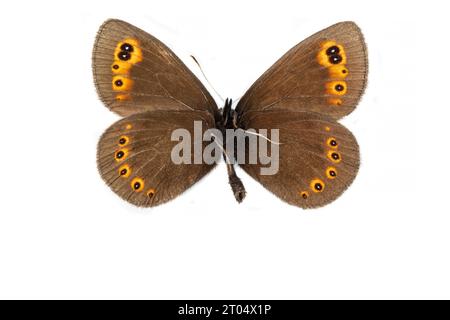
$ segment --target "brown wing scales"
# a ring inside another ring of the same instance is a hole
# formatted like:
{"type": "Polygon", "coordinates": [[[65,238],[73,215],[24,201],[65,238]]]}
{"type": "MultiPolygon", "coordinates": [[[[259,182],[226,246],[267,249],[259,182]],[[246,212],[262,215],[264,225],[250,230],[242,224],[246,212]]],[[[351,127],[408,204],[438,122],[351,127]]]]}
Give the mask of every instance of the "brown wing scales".
{"type": "Polygon", "coordinates": [[[303,41],[289,51],[261,76],[251,87],[239,102],[237,110],[241,118],[252,112],[258,112],[272,110],[311,111],[329,115],[333,118],[338,119],[350,113],[356,106],[365,88],[367,79],[367,57],[366,48],[362,34],[354,22],[342,22],[321,31],[303,41]]]}
{"type": "Polygon", "coordinates": [[[125,200],[135,205],[147,207],[161,204],[179,195],[210,171],[215,165],[199,164],[174,164],[171,158],[171,149],[179,142],[171,140],[171,134],[175,129],[182,128],[189,130],[192,136],[194,121],[202,121],[203,130],[214,127],[214,118],[207,112],[177,111],[148,111],[133,115],[118,121],[105,131],[99,141],[97,159],[99,171],[102,177],[112,190],[125,200]]]}
{"type": "Polygon", "coordinates": [[[113,111],[123,116],[130,115],[134,113],[150,110],[204,110],[216,115],[218,111],[215,102],[203,85],[171,50],[157,39],[149,34],[125,22],[118,20],[108,20],[100,28],[94,45],[93,58],[93,69],[95,84],[101,100],[113,111]]]}
{"type": "Polygon", "coordinates": [[[273,175],[260,175],[261,164],[251,165],[246,164],[241,165],[243,169],[266,188],[288,203],[304,208],[319,207],[331,202],[344,192],[354,179],[359,167],[359,147],[351,132],[331,118],[317,113],[288,111],[281,113],[273,111],[254,114],[250,122],[253,129],[279,128],[279,171],[273,175]]]}

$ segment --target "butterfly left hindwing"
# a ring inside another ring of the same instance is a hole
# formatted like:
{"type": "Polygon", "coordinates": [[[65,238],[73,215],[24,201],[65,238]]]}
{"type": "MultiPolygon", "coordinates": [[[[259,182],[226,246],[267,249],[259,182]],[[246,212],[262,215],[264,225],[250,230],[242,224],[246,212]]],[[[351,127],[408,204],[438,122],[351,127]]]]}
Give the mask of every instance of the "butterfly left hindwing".
{"type": "Polygon", "coordinates": [[[174,130],[180,128],[186,129],[193,136],[194,121],[201,121],[203,130],[214,127],[214,119],[208,112],[192,111],[148,111],[127,117],[115,123],[105,131],[98,144],[97,163],[100,174],[108,186],[123,199],[137,206],[150,207],[158,205],[168,201],[182,193],[209,172],[215,166],[204,163],[198,164],[175,164],[171,158],[171,151],[178,142],[171,140],[171,135],[174,130]]]}

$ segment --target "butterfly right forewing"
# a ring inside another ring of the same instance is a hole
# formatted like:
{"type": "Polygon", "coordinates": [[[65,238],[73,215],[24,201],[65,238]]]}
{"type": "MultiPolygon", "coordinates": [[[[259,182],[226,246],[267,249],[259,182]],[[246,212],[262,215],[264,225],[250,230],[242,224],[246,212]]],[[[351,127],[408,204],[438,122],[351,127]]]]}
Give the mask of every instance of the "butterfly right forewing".
{"type": "Polygon", "coordinates": [[[271,110],[286,111],[310,111],[327,115],[335,119],[339,119],[353,111],[360,99],[366,87],[368,66],[367,57],[367,51],[363,35],[357,25],[352,22],[341,22],[323,30],[309,37],[291,49],[260,77],[248,90],[239,102],[236,109],[240,118],[246,118],[249,113],[262,112],[271,110]]]}

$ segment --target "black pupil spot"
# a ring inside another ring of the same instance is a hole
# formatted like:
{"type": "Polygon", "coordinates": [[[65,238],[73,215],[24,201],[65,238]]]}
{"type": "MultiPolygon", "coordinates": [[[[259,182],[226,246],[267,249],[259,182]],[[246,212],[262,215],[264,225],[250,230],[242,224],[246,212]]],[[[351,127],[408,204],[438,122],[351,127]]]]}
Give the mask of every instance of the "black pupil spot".
{"type": "Polygon", "coordinates": [[[125,175],[127,173],[127,169],[122,169],[120,173],[121,175],[125,175]]]}
{"type": "Polygon", "coordinates": [[[117,151],[116,157],[119,159],[123,157],[124,156],[124,152],[123,151],[119,151],[118,153],[117,151]]]}
{"type": "Polygon", "coordinates": [[[302,196],[305,200],[307,198],[307,194],[305,193],[303,193],[302,196]]]}
{"type": "Polygon", "coordinates": [[[316,183],[314,187],[315,187],[316,190],[321,191],[322,189],[322,184],[318,183],[316,183]]]}
{"type": "Polygon", "coordinates": [[[335,153],[332,153],[332,157],[334,160],[338,160],[339,158],[339,154],[335,153]]]}
{"type": "Polygon", "coordinates": [[[337,142],[335,140],[331,140],[330,143],[331,146],[337,146],[337,142]]]}
{"type": "Polygon", "coordinates": [[[125,144],[126,143],[126,139],[124,138],[122,138],[119,140],[119,144],[125,144]]]}
{"type": "Polygon", "coordinates": [[[141,185],[139,182],[135,182],[134,187],[135,190],[139,189],[141,185]]]}
{"type": "Polygon", "coordinates": [[[330,176],[335,177],[336,176],[336,172],[334,170],[330,170],[329,172],[330,176]]]}
{"type": "Polygon", "coordinates": [[[148,194],[148,195],[150,198],[153,197],[154,194],[151,190],[148,194]]]}
{"type": "Polygon", "coordinates": [[[342,60],[342,56],[341,56],[337,54],[333,55],[332,54],[329,58],[329,62],[333,64],[339,64],[342,60]]]}
{"type": "Polygon", "coordinates": [[[133,52],[133,46],[131,44],[125,43],[119,48],[123,51],[129,52],[133,52]]]}
{"type": "Polygon", "coordinates": [[[121,80],[116,80],[115,83],[115,85],[120,87],[121,86],[123,85],[123,81],[121,80]]]}
{"type": "Polygon", "coordinates": [[[338,84],[335,86],[335,90],[338,91],[343,91],[344,90],[344,86],[340,84],[338,84]]]}
{"type": "Polygon", "coordinates": [[[131,56],[129,52],[125,51],[121,51],[120,53],[119,51],[118,58],[121,60],[125,61],[129,60],[131,56]]]}
{"type": "Polygon", "coordinates": [[[347,72],[344,68],[342,71],[343,74],[346,74],[347,72]]]}
{"type": "Polygon", "coordinates": [[[329,48],[326,51],[326,53],[328,56],[336,54],[340,52],[340,50],[337,46],[333,46],[329,48]]]}
{"type": "Polygon", "coordinates": [[[113,69],[117,70],[119,67],[116,63],[114,66],[113,64],[113,69]]]}

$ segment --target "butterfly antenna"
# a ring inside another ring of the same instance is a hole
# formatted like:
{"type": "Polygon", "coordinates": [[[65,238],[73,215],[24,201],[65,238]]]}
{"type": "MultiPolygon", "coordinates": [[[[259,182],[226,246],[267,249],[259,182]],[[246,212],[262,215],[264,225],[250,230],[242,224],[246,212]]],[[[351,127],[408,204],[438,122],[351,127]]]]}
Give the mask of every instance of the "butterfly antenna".
{"type": "Polygon", "coordinates": [[[240,101],[243,96],[242,94],[241,96],[233,101],[233,104],[237,105],[239,101],[240,101]]]}
{"type": "Polygon", "coordinates": [[[192,58],[199,68],[204,78],[205,78],[209,85],[220,99],[222,100],[222,104],[225,100],[223,98],[214,87],[208,79],[205,74],[200,64],[196,58],[192,55],[189,56],[192,58]]]}
{"type": "Polygon", "coordinates": [[[244,132],[261,137],[267,141],[273,144],[277,145],[281,145],[283,143],[273,141],[265,136],[265,135],[258,133],[246,130],[244,130],[244,132]]]}

